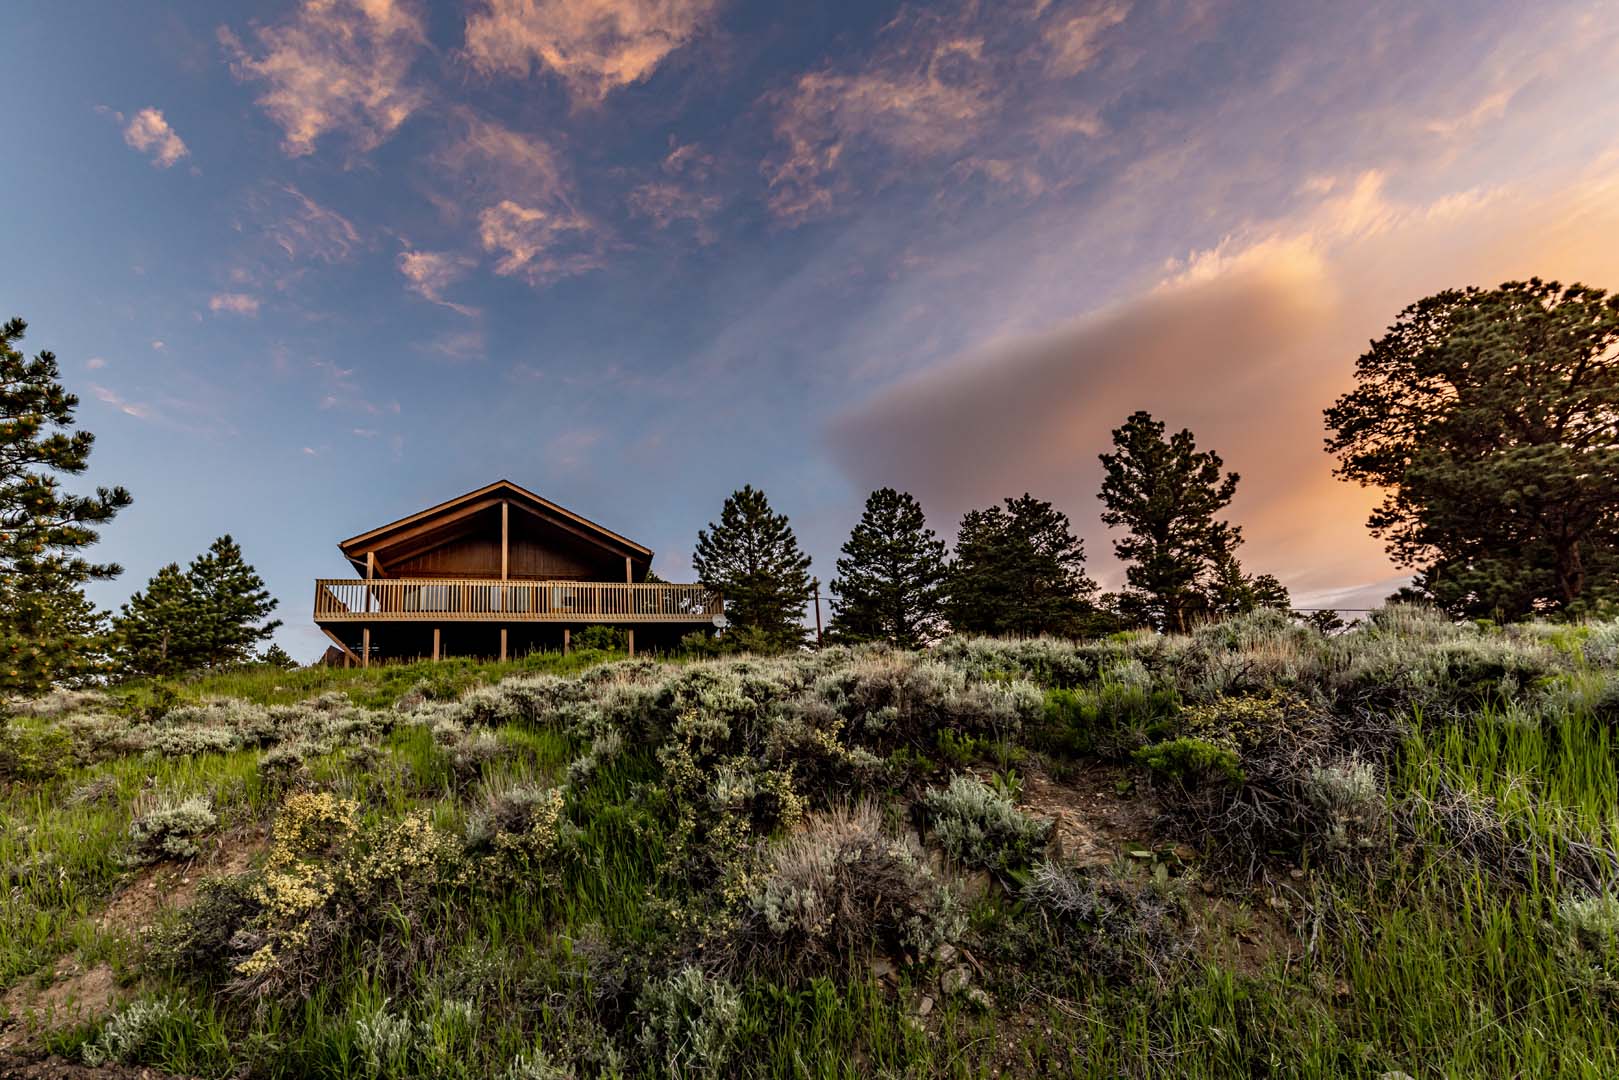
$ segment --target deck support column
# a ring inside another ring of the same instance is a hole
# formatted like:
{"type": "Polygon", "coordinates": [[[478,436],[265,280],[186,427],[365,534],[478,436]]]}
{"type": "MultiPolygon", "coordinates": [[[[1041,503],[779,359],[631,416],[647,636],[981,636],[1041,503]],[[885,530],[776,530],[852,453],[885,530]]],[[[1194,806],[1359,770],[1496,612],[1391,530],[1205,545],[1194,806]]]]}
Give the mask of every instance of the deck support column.
{"type": "Polygon", "coordinates": [[[368,668],[371,648],[371,631],[368,625],[362,631],[362,645],[361,668],[368,668]]]}
{"type": "Polygon", "coordinates": [[[627,637],[628,653],[629,657],[633,658],[635,654],[635,633],[632,627],[627,630],[627,637]]]}
{"type": "Polygon", "coordinates": [[[505,662],[507,658],[508,632],[507,628],[503,626],[500,630],[500,651],[499,658],[501,662],[505,662]]]}
{"type": "Polygon", "coordinates": [[[634,583],[633,572],[633,566],[631,557],[625,556],[626,583],[634,583]]]}
{"type": "Polygon", "coordinates": [[[440,660],[441,656],[441,631],[439,627],[435,627],[433,631],[433,648],[432,659],[436,662],[440,660]]]}
{"type": "Polygon", "coordinates": [[[569,654],[571,650],[571,629],[565,627],[563,633],[563,655],[565,656],[569,654]]]}

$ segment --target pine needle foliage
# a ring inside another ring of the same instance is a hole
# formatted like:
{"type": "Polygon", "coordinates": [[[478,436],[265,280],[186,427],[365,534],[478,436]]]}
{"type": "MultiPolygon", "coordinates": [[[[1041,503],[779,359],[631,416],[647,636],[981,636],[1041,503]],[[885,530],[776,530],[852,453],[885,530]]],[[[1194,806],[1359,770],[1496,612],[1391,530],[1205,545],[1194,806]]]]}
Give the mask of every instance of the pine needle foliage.
{"type": "Polygon", "coordinates": [[[721,591],[725,598],[727,617],[739,637],[771,650],[801,645],[806,634],[802,620],[812,589],[808,572],[811,560],[801,549],[787,517],[774,512],[764,491],[747,485],[726,498],[719,521],[699,531],[692,564],[701,583],[721,591]]]}
{"type": "Polygon", "coordinates": [[[45,350],[28,359],[17,347],[26,333],[26,322],[15,317],[0,327],[0,696],[37,693],[57,683],[83,678],[98,672],[103,664],[97,648],[101,617],[83,596],[82,587],[86,581],[115,577],[122,569],[114,563],[92,563],[78,553],[98,540],[98,529],[132,501],[122,487],[98,488],[93,495],[75,495],[63,489],[60,478],[84,473],[94,441],[93,433],[73,429],[78,398],[64,389],[54,354],[45,350]]]}
{"type": "Polygon", "coordinates": [[[838,575],[831,585],[833,595],[832,637],[849,642],[885,641],[903,647],[916,648],[937,637],[942,627],[943,587],[947,572],[946,546],[928,526],[921,506],[911,494],[884,488],[869,494],[861,519],[853,529],[836,564],[838,575]]]}

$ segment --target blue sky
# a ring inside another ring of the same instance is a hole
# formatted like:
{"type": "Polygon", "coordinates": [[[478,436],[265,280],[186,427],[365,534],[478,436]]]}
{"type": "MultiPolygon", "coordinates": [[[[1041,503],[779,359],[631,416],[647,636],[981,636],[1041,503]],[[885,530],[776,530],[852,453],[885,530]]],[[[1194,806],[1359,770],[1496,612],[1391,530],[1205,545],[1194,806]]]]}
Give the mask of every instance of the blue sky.
{"type": "Polygon", "coordinates": [[[346,573],[334,541],[505,475],[654,548],[664,577],[688,579],[691,543],[729,491],[751,481],[791,516],[823,579],[869,488],[889,484],[914,491],[947,537],[965,509],[1029,490],[1070,512],[1103,582],[1118,580],[1094,497],[1109,429],[1138,407],[1193,429],[1245,477],[1232,514],[1246,528],[1248,565],[1280,575],[1303,600],[1346,603],[1384,594],[1396,575],[1361,524],[1373,497],[1331,479],[1319,413],[1345,385],[1356,354],[1405,304],[1439,288],[1537,275],[1619,288],[1619,26],[1610,4],[1197,2],[1013,0],[1003,3],[784,5],[715,0],[306,0],[248,4],[24,4],[8,14],[5,204],[9,209],[0,296],[32,325],[28,347],[54,349],[98,444],[89,481],[130,487],[136,503],[105,530],[102,551],[128,569],[92,595],[114,607],[165,561],[185,561],[231,531],[282,601],[280,641],[302,658],[323,646],[307,617],[314,577],[346,573]]]}

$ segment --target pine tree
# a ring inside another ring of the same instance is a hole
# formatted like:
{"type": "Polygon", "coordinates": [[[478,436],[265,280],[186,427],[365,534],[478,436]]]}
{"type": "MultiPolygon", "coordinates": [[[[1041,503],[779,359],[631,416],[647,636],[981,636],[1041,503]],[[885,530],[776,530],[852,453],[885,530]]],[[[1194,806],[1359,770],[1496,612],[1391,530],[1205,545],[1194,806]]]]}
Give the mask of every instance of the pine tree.
{"type": "Polygon", "coordinates": [[[1003,505],[968,512],[963,518],[956,544],[956,559],[950,568],[946,614],[953,631],[960,633],[1025,636],[1048,634],[1074,637],[1085,631],[1096,584],[1085,574],[1083,544],[1072,532],[1069,519],[1049,503],[1026,494],[1018,499],[1006,498],[1003,505]]]}
{"type": "Polygon", "coordinates": [[[1619,433],[1613,420],[1619,408],[1619,297],[1594,288],[1531,279],[1490,289],[1447,290],[1412,304],[1356,363],[1356,386],[1327,410],[1328,450],[1340,458],[1336,475],[1385,492],[1367,524],[1398,564],[1417,570],[1414,593],[1458,615],[1513,619],[1548,610],[1579,613],[1619,601],[1619,433]]]}
{"type": "Polygon", "coordinates": [[[273,633],[280,621],[263,622],[277,604],[254,569],[244,561],[239,547],[228,534],[216,540],[207,552],[193,560],[185,571],[173,563],[160,569],[144,590],[133,595],[114,621],[122,669],[128,674],[160,676],[251,660],[254,647],[273,633]]]}
{"type": "Polygon", "coordinates": [[[1240,562],[1234,555],[1228,554],[1215,567],[1206,589],[1206,603],[1209,614],[1215,617],[1224,617],[1251,612],[1258,609],[1291,610],[1291,597],[1285,586],[1271,574],[1249,575],[1244,571],[1240,562]]]}
{"type": "Polygon", "coordinates": [[[97,529],[132,501],[123,488],[98,488],[93,496],[72,495],[60,487],[60,476],[83,473],[95,438],[90,432],[72,430],[78,399],[62,387],[54,354],[44,350],[29,361],[18,349],[27,327],[20,318],[0,326],[0,697],[35,694],[55,683],[86,677],[100,670],[99,616],[83,595],[82,586],[87,580],[112,578],[122,571],[115,563],[93,564],[76,553],[98,540],[97,529]]]}
{"type": "Polygon", "coordinates": [[[228,534],[215,540],[208,552],[193,562],[187,572],[202,615],[199,631],[202,662],[208,667],[250,660],[256,645],[270,637],[281,624],[279,620],[264,622],[278,605],[253,567],[245,562],[239,545],[228,534]]]}
{"type": "Polygon", "coordinates": [[[136,592],[123,606],[113,622],[120,668],[126,675],[161,676],[178,674],[199,665],[201,611],[191,581],[176,562],[161,568],[142,590],[136,592]]]}
{"type": "Polygon", "coordinates": [[[1111,434],[1116,453],[1099,455],[1106,473],[1100,495],[1106,507],[1101,517],[1108,526],[1128,529],[1127,535],[1114,541],[1114,552],[1127,563],[1126,581],[1141,597],[1153,623],[1161,630],[1186,631],[1191,616],[1206,603],[1205,584],[1241,541],[1240,530],[1215,517],[1233,498],[1239,479],[1236,473],[1221,473],[1223,463],[1217,453],[1197,450],[1193,434],[1185,429],[1165,440],[1165,425],[1139,410],[1111,434]]]}
{"type": "Polygon", "coordinates": [[[786,516],[774,513],[764,492],[748,485],[726,498],[719,522],[699,531],[692,565],[702,584],[722,591],[728,621],[736,629],[735,636],[766,648],[784,648],[802,644],[805,634],[802,617],[811,597],[810,558],[801,551],[786,516]]]}
{"type": "Polygon", "coordinates": [[[928,528],[921,505],[909,494],[886,488],[872,493],[836,564],[838,576],[830,585],[834,595],[831,634],[839,640],[855,642],[880,640],[913,649],[936,637],[941,627],[947,546],[928,528]]]}

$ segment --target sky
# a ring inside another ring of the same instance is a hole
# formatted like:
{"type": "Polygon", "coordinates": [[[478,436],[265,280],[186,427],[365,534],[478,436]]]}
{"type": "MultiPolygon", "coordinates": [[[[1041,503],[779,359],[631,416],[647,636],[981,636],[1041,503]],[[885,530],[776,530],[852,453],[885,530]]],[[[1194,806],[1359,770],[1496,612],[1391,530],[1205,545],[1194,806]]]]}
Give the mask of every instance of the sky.
{"type": "Polygon", "coordinates": [[[122,5],[25,0],[8,11],[0,305],[30,321],[26,350],[52,349],[97,445],[81,485],[124,484],[136,501],[105,529],[97,554],[127,567],[91,597],[113,609],[165,562],[186,562],[228,531],[281,600],[279,642],[303,660],[325,648],[309,616],[315,577],[350,575],[335,542],[504,476],[654,549],[664,578],[690,581],[694,538],[735,488],[754,483],[789,517],[824,582],[869,490],[888,485],[915,493],[939,534],[952,539],[962,512],[1029,491],[1068,512],[1103,585],[1122,581],[1096,501],[1109,431],[1137,408],[1195,434],[1243,478],[1229,516],[1245,530],[1244,564],[1279,576],[1302,605],[1372,605],[1402,580],[1363,523],[1377,495],[1332,478],[1320,412],[1350,385],[1355,357],[1410,303],[1437,290],[1537,276],[1619,289],[1619,10],[1613,2],[1123,0],[798,4],[719,0],[293,0],[122,5]]]}

